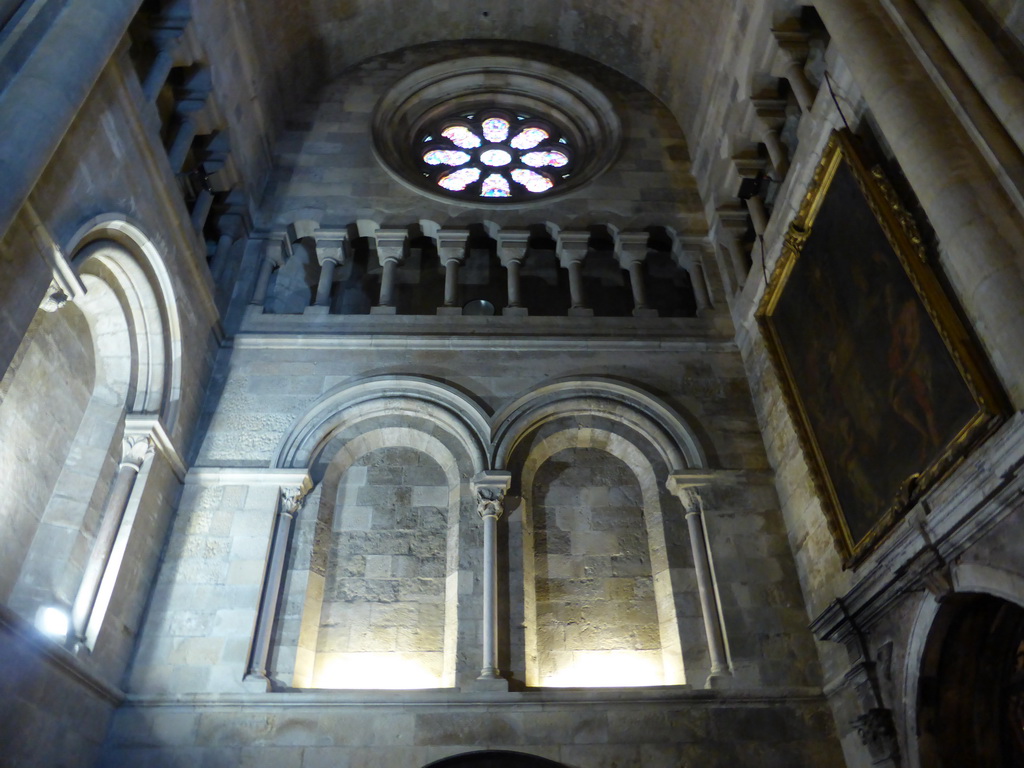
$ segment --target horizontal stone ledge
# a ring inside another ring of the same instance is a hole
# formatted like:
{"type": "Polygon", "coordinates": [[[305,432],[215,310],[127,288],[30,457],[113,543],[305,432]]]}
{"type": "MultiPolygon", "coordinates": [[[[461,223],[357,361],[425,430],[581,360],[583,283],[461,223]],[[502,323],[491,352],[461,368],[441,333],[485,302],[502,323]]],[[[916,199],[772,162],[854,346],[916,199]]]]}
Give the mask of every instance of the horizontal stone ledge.
{"type": "Polygon", "coordinates": [[[394,708],[406,710],[411,707],[428,709],[432,708],[493,707],[503,705],[515,705],[517,711],[533,709],[553,709],[563,707],[614,705],[676,704],[703,708],[770,705],[782,703],[823,703],[826,697],[819,687],[798,687],[695,689],[687,685],[634,688],[529,689],[521,691],[493,691],[442,689],[397,691],[337,690],[292,690],[269,692],[159,696],[131,694],[125,698],[124,706],[144,708],[159,707],[221,709],[269,709],[282,707],[295,708],[394,708]]]}
{"type": "Polygon", "coordinates": [[[260,466],[244,467],[192,467],[185,478],[185,485],[235,485],[292,486],[301,485],[308,477],[308,469],[286,469],[270,468],[264,464],[260,466]]]}

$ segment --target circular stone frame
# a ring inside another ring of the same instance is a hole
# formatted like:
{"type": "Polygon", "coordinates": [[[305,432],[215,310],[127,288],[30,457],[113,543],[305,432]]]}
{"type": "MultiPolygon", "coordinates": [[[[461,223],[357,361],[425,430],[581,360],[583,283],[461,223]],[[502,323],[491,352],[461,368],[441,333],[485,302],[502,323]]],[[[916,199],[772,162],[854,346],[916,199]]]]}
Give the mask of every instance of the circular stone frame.
{"type": "Polygon", "coordinates": [[[612,103],[604,93],[588,81],[562,68],[519,57],[477,56],[426,66],[398,81],[379,101],[373,114],[372,133],[375,157],[390,175],[405,186],[436,201],[472,207],[493,206],[512,208],[546,204],[574,191],[603,173],[614,161],[621,145],[622,127],[612,103]],[[422,161],[417,138],[428,124],[460,112],[468,113],[488,109],[496,109],[536,116],[552,123],[562,131],[574,153],[573,174],[551,190],[528,199],[468,198],[448,194],[422,174],[422,161]]]}

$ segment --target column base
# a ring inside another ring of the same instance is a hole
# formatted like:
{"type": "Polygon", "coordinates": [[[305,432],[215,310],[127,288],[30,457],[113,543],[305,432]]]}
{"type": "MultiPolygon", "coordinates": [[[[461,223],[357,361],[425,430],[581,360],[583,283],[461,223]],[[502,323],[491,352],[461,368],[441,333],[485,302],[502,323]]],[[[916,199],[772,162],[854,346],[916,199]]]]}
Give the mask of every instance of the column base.
{"type": "Polygon", "coordinates": [[[471,687],[474,690],[507,692],[509,689],[509,681],[501,677],[485,677],[481,676],[473,681],[471,687]]]}
{"type": "Polygon", "coordinates": [[[525,307],[506,307],[502,309],[502,316],[528,316],[528,309],[525,307]]]}
{"type": "Polygon", "coordinates": [[[393,315],[397,314],[397,308],[393,306],[374,306],[370,308],[370,314],[385,315],[393,315]]]}
{"type": "Polygon", "coordinates": [[[592,317],[594,313],[592,308],[580,307],[573,307],[568,310],[568,316],[573,317],[592,317]]]}
{"type": "Polygon", "coordinates": [[[272,685],[270,680],[264,676],[252,674],[248,674],[243,677],[242,686],[247,690],[254,692],[266,693],[272,691],[272,685]]]}
{"type": "Polygon", "coordinates": [[[440,316],[460,316],[464,313],[462,307],[454,306],[443,306],[436,309],[436,314],[440,316]]]}
{"type": "Polygon", "coordinates": [[[329,315],[330,307],[326,305],[312,305],[307,307],[303,311],[303,315],[322,316],[329,315]]]}
{"type": "Polygon", "coordinates": [[[644,307],[646,308],[636,308],[632,310],[632,316],[639,318],[653,317],[655,318],[660,316],[656,309],[644,307]]]}
{"type": "Polygon", "coordinates": [[[721,689],[731,687],[732,681],[732,676],[730,672],[713,672],[706,678],[704,689],[721,689]]]}

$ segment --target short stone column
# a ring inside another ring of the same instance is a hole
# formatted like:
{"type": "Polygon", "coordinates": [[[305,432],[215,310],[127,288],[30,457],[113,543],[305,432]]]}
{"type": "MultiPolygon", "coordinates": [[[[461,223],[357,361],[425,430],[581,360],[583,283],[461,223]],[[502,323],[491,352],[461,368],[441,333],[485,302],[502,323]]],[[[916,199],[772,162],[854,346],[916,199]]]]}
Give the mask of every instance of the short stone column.
{"type": "Polygon", "coordinates": [[[168,157],[173,173],[180,172],[198,129],[196,114],[205,109],[212,86],[209,70],[203,68],[193,76],[187,85],[183,87],[175,108],[179,123],[174,139],[168,151],[168,157]]]}
{"type": "Polygon", "coordinates": [[[72,608],[71,617],[74,636],[84,642],[85,635],[101,583],[137,477],[143,465],[154,453],[153,439],[148,435],[125,435],[122,442],[122,457],[109,495],[105,504],[98,531],[77,593],[72,608]]]}
{"type": "Polygon", "coordinates": [[[674,256],[674,261],[678,267],[685,270],[690,278],[694,299],[698,312],[708,309],[712,305],[703,267],[703,251],[692,244],[680,244],[674,256]]]}
{"type": "Polygon", "coordinates": [[[397,268],[404,257],[406,238],[405,231],[378,230],[375,235],[378,261],[382,264],[382,272],[378,305],[371,308],[371,314],[396,314],[394,293],[397,268]]]}
{"type": "Polygon", "coordinates": [[[669,476],[666,485],[667,489],[681,501],[687,523],[711,665],[711,670],[705,688],[720,687],[723,678],[731,676],[725,646],[724,635],[703,519],[703,502],[698,489],[710,484],[714,476],[709,473],[688,472],[669,476]]]}
{"type": "Polygon", "coordinates": [[[741,244],[741,238],[746,228],[746,220],[747,214],[742,207],[734,205],[718,207],[717,212],[719,224],[717,230],[717,240],[725,249],[729,258],[729,265],[732,278],[732,289],[736,294],[744,288],[749,272],[747,259],[741,244]]]}
{"type": "Polygon", "coordinates": [[[209,268],[215,283],[220,283],[228,263],[231,249],[238,240],[245,236],[247,229],[245,219],[242,214],[235,212],[237,209],[232,206],[220,213],[217,219],[218,239],[214,253],[209,263],[209,268]]]}
{"type": "Polygon", "coordinates": [[[754,124],[757,139],[765,144],[777,181],[781,182],[788,172],[789,166],[788,150],[782,142],[779,131],[786,119],[784,108],[784,102],[774,99],[752,99],[755,115],[754,124]]]}
{"type": "Polygon", "coordinates": [[[437,249],[439,258],[445,270],[445,276],[443,306],[438,308],[437,315],[462,315],[462,309],[459,304],[458,289],[458,277],[459,269],[465,258],[469,233],[461,230],[451,231],[440,230],[437,236],[437,249]]]}
{"type": "Polygon", "coordinates": [[[187,0],[178,0],[165,6],[155,24],[149,37],[157,50],[157,55],[142,84],[142,88],[145,99],[150,102],[155,101],[174,64],[174,51],[181,37],[191,20],[191,14],[187,0]]]}
{"type": "Polygon", "coordinates": [[[808,53],[808,33],[801,30],[782,30],[776,29],[772,31],[778,43],[781,59],[782,76],[786,79],[802,113],[807,114],[812,111],[816,96],[816,92],[807,77],[805,71],[805,63],[808,53]]]}
{"type": "Polygon", "coordinates": [[[560,266],[568,271],[571,304],[568,315],[573,316],[593,316],[593,310],[587,307],[583,288],[582,269],[583,263],[588,252],[590,236],[588,232],[561,232],[556,239],[560,266]]]}
{"type": "Polygon", "coordinates": [[[279,236],[267,241],[264,247],[264,254],[251,303],[262,307],[266,299],[271,274],[274,269],[280,267],[284,262],[284,242],[279,236]]]}
{"type": "Polygon", "coordinates": [[[483,523],[483,574],[482,663],[479,681],[501,681],[502,687],[506,684],[500,674],[497,663],[498,627],[497,604],[497,523],[504,511],[504,498],[511,482],[511,472],[492,470],[480,473],[473,478],[472,487],[477,503],[477,511],[483,523]]]}
{"type": "Polygon", "coordinates": [[[525,260],[529,242],[529,232],[503,232],[497,236],[497,253],[501,264],[505,267],[507,274],[507,305],[503,310],[502,315],[528,315],[528,309],[522,305],[520,274],[521,268],[525,260]]]}
{"type": "Polygon", "coordinates": [[[628,271],[634,306],[632,313],[634,317],[654,317],[658,316],[657,310],[648,307],[645,281],[645,277],[643,264],[647,256],[649,234],[644,233],[629,233],[615,234],[615,257],[620,266],[628,271]]]}
{"type": "Polygon", "coordinates": [[[316,256],[320,265],[320,273],[314,302],[315,306],[329,308],[334,275],[336,267],[345,263],[345,238],[326,238],[316,237],[316,256]]]}
{"type": "Polygon", "coordinates": [[[255,630],[252,648],[246,675],[266,679],[271,637],[284,576],[290,538],[295,517],[302,507],[311,486],[308,477],[300,486],[281,488],[277,511],[255,630]]]}

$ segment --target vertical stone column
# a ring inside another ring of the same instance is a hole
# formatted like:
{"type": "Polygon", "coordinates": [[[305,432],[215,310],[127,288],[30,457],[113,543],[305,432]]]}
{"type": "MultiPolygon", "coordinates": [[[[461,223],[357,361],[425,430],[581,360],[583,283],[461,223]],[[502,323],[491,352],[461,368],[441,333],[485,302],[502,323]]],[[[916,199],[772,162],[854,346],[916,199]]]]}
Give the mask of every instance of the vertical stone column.
{"type": "Polygon", "coordinates": [[[458,277],[459,267],[465,258],[469,232],[460,230],[450,231],[440,230],[437,236],[437,247],[439,258],[445,269],[445,277],[443,306],[438,308],[437,315],[461,315],[462,311],[458,298],[458,277]]]}
{"type": "Polygon", "coordinates": [[[690,277],[696,305],[698,312],[708,309],[712,305],[704,273],[702,260],[703,254],[700,249],[691,244],[684,245],[680,243],[675,247],[674,261],[679,268],[686,270],[690,277]]]}
{"type": "Polygon", "coordinates": [[[331,291],[336,267],[344,264],[346,237],[316,237],[316,255],[321,267],[314,303],[317,306],[330,308],[331,291]]]}
{"type": "Polygon", "coordinates": [[[754,126],[758,140],[764,143],[767,149],[771,163],[778,181],[782,181],[788,172],[789,165],[788,150],[781,141],[779,131],[785,121],[785,102],[775,99],[752,99],[754,111],[754,126]]]}
{"type": "Polygon", "coordinates": [[[402,230],[381,230],[375,232],[377,255],[382,267],[382,273],[378,306],[371,308],[371,314],[396,314],[394,292],[397,267],[404,258],[406,239],[406,232],[402,230]]]}
{"type": "Polygon", "coordinates": [[[590,235],[586,232],[561,232],[556,239],[557,249],[560,265],[568,271],[571,304],[569,312],[569,316],[593,316],[593,310],[587,307],[583,288],[582,271],[582,266],[588,251],[590,235]]]}
{"type": "Polygon", "coordinates": [[[284,575],[284,570],[288,552],[288,545],[295,517],[302,506],[311,486],[308,477],[300,486],[281,488],[277,511],[256,625],[247,675],[266,679],[271,636],[284,575]]]}
{"type": "Polygon", "coordinates": [[[529,312],[522,304],[520,276],[520,270],[525,259],[529,241],[529,232],[503,232],[497,235],[497,251],[501,264],[507,269],[507,305],[503,311],[503,315],[525,315],[529,312]]]}
{"type": "Polygon", "coordinates": [[[154,102],[174,65],[174,50],[177,46],[178,42],[191,20],[191,13],[186,0],[178,0],[164,7],[152,30],[151,39],[158,53],[142,84],[143,94],[147,101],[154,102]]]}
{"type": "Polygon", "coordinates": [[[497,613],[497,523],[503,512],[504,496],[510,485],[512,475],[506,471],[491,470],[480,473],[473,478],[472,487],[477,503],[477,511],[483,523],[483,571],[482,662],[479,681],[501,681],[501,685],[505,685],[497,665],[498,618],[497,613]]]}
{"type": "Polygon", "coordinates": [[[261,306],[265,303],[270,278],[273,270],[281,266],[284,262],[284,241],[279,237],[273,237],[264,245],[264,254],[251,303],[261,306]]]}
{"type": "Polygon", "coordinates": [[[729,257],[729,264],[733,278],[733,290],[737,293],[743,289],[749,272],[746,256],[741,244],[741,238],[746,226],[746,213],[739,206],[720,206],[717,210],[719,225],[717,229],[717,239],[726,250],[729,257]]]}
{"type": "Polygon", "coordinates": [[[180,172],[192,143],[198,131],[197,114],[205,109],[212,86],[209,70],[203,69],[193,75],[188,83],[177,94],[176,113],[179,120],[179,125],[168,153],[169,162],[174,173],[180,172]]]}
{"type": "Polygon", "coordinates": [[[647,256],[649,235],[644,232],[639,233],[624,233],[615,235],[615,257],[621,267],[629,272],[630,285],[634,304],[632,315],[636,317],[657,316],[657,310],[648,307],[643,264],[647,256]]]}
{"type": "Polygon", "coordinates": [[[804,68],[806,59],[808,54],[807,33],[802,31],[779,30],[775,29],[773,33],[779,45],[779,49],[782,60],[782,74],[788,82],[802,113],[806,115],[812,111],[816,92],[807,77],[804,68]]]}
{"type": "Polygon", "coordinates": [[[720,612],[703,520],[703,504],[698,489],[709,484],[713,478],[710,474],[687,473],[669,476],[665,487],[681,501],[687,523],[711,665],[711,669],[705,688],[717,687],[731,674],[725,649],[724,634],[720,618],[720,612]]]}
{"type": "Polygon", "coordinates": [[[228,263],[231,249],[237,241],[246,236],[247,228],[244,213],[240,212],[236,206],[229,205],[226,209],[220,212],[217,219],[218,239],[217,246],[209,264],[209,268],[215,283],[220,283],[228,263]]]}
{"type": "Polygon", "coordinates": [[[71,615],[73,631],[76,638],[83,640],[102,580],[137,477],[145,461],[151,458],[154,452],[153,439],[148,435],[125,435],[122,442],[122,457],[108,497],[106,501],[94,544],[85,568],[82,580],[74,601],[71,615]]]}
{"type": "Polygon", "coordinates": [[[1024,405],[1024,342],[1024,281],[1020,254],[1024,253],[1024,228],[1016,209],[964,130],[954,120],[941,94],[933,87],[926,70],[874,0],[833,0],[815,5],[831,36],[833,45],[846,63],[879,127],[935,230],[943,267],[1016,408],[1024,405]]]}

